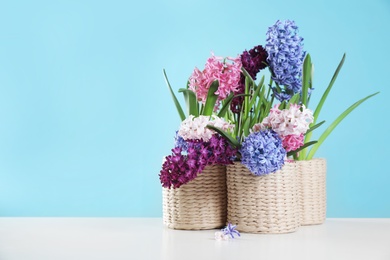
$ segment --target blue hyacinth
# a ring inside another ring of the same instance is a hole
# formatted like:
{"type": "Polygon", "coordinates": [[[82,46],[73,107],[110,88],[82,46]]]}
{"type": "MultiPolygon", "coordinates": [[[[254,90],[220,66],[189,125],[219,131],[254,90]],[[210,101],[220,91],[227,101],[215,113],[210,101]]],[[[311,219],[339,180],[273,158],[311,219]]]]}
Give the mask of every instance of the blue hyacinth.
{"type": "Polygon", "coordinates": [[[188,149],[188,144],[178,133],[178,131],[176,131],[174,146],[176,148],[181,148],[184,153],[186,153],[188,149]]]}
{"type": "Polygon", "coordinates": [[[267,34],[267,42],[265,48],[268,54],[267,61],[272,72],[272,79],[280,86],[284,86],[284,89],[280,88],[273,88],[274,95],[279,101],[288,100],[293,95],[301,92],[302,86],[302,67],[304,59],[306,53],[303,49],[303,38],[297,34],[298,28],[294,21],[287,20],[283,22],[278,20],[272,27],[269,27],[267,34]]]}
{"type": "Polygon", "coordinates": [[[241,161],[253,174],[258,175],[263,175],[271,173],[281,169],[284,164],[284,160],[286,155],[286,152],[282,145],[282,141],[278,134],[272,130],[267,129],[262,131],[253,133],[246,137],[243,143],[240,151],[241,153],[241,161]]]}

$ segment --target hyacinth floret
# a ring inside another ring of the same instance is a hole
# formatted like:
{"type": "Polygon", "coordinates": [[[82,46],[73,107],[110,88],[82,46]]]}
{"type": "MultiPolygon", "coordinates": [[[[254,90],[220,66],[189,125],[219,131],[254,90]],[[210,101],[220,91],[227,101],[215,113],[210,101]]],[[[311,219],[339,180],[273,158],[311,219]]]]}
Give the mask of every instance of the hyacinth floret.
{"type": "Polygon", "coordinates": [[[236,230],[237,225],[233,225],[229,222],[227,226],[223,229],[221,230],[225,236],[226,235],[227,235],[234,239],[235,237],[235,235],[240,236],[241,236],[238,230],[236,230]]]}
{"type": "Polygon", "coordinates": [[[281,169],[284,164],[284,159],[286,156],[286,152],[282,145],[282,141],[278,134],[272,130],[267,129],[252,133],[246,137],[242,144],[240,151],[241,155],[241,160],[242,164],[246,166],[252,173],[259,176],[271,173],[281,169]]]}
{"type": "Polygon", "coordinates": [[[274,95],[279,101],[288,100],[296,93],[300,93],[302,89],[302,67],[304,59],[306,53],[303,49],[303,38],[298,35],[298,28],[294,21],[287,20],[283,21],[278,21],[268,29],[266,44],[265,48],[268,54],[267,61],[272,72],[272,78],[276,83],[285,87],[285,89],[281,89],[273,88],[274,95]]]}

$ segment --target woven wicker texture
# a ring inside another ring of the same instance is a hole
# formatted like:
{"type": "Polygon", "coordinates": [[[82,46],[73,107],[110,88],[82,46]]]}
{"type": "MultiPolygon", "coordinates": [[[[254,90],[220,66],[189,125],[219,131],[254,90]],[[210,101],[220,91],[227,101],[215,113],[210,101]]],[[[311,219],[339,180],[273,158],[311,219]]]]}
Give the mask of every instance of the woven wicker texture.
{"type": "Polygon", "coordinates": [[[225,225],[226,221],[227,193],[226,195],[226,166],[215,165],[207,167],[193,180],[177,189],[169,189],[163,188],[163,223],[170,228],[175,229],[195,230],[221,228],[225,225]]]}
{"type": "Polygon", "coordinates": [[[321,224],[325,221],[326,215],[326,159],[313,159],[306,161],[297,161],[300,177],[300,184],[301,182],[300,192],[301,221],[302,225],[308,225],[321,224]]]}
{"type": "Polygon", "coordinates": [[[297,175],[296,163],[286,163],[282,169],[274,173],[262,176],[254,176],[242,163],[234,163],[236,164],[227,166],[228,207],[228,213],[227,220],[233,224],[237,225],[237,230],[250,233],[286,233],[296,231],[300,225],[299,200],[299,185],[297,175]]]}

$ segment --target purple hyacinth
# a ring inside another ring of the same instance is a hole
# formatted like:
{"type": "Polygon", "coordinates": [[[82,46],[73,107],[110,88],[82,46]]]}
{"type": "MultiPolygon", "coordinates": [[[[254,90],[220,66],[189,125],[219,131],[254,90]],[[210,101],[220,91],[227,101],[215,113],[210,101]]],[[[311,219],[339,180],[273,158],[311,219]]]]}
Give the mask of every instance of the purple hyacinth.
{"type": "Polygon", "coordinates": [[[253,174],[258,175],[263,175],[271,173],[281,169],[284,164],[284,160],[286,155],[286,151],[283,147],[281,138],[273,130],[267,129],[259,132],[255,132],[246,137],[242,144],[242,146],[240,150],[241,154],[241,161],[253,174]]]}
{"type": "MultiPolygon", "coordinates": [[[[256,77],[259,71],[267,67],[266,62],[268,55],[265,49],[260,45],[258,45],[248,51],[244,51],[241,56],[242,67],[246,70],[253,79],[256,80],[256,77]]],[[[240,113],[242,104],[245,97],[235,97],[231,103],[231,111],[234,113],[240,113]]],[[[245,75],[241,74],[239,85],[236,92],[234,92],[235,95],[239,94],[243,94],[245,91],[245,75]]]]}
{"type": "Polygon", "coordinates": [[[166,157],[159,175],[163,187],[170,188],[178,188],[183,185],[196,178],[198,174],[200,174],[207,165],[221,164],[222,165],[231,164],[238,150],[232,148],[228,142],[218,134],[214,134],[208,142],[204,142],[200,140],[183,140],[180,136],[176,135],[176,147],[172,150],[172,154],[166,157]]]}
{"type": "Polygon", "coordinates": [[[267,34],[267,42],[265,48],[268,54],[267,61],[272,72],[272,79],[281,86],[284,86],[284,89],[278,88],[273,88],[274,96],[280,101],[288,99],[293,95],[302,91],[302,67],[304,59],[306,53],[303,49],[303,38],[297,34],[298,28],[294,21],[287,20],[282,22],[278,20],[273,26],[269,27],[267,34]]]}

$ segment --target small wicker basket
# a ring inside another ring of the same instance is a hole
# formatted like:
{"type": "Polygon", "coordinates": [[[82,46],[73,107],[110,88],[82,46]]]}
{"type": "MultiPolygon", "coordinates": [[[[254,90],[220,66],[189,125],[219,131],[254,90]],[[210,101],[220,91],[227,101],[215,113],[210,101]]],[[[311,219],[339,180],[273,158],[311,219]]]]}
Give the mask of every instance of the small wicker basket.
{"type": "Polygon", "coordinates": [[[228,209],[227,221],[237,225],[237,230],[250,233],[287,233],[296,231],[300,225],[299,200],[299,185],[297,175],[296,162],[286,163],[281,170],[267,175],[259,176],[253,175],[245,166],[238,162],[227,166],[228,209]]]}
{"type": "Polygon", "coordinates": [[[211,229],[220,228],[224,226],[226,222],[226,208],[227,204],[226,185],[226,166],[218,165],[206,166],[204,170],[193,180],[179,188],[173,189],[163,188],[163,223],[168,227],[173,229],[194,230],[211,229]]]}
{"type": "Polygon", "coordinates": [[[326,215],[326,160],[322,158],[311,159],[313,160],[303,161],[297,161],[299,173],[300,183],[300,196],[301,218],[302,225],[310,225],[321,224],[325,221],[326,215]]]}

